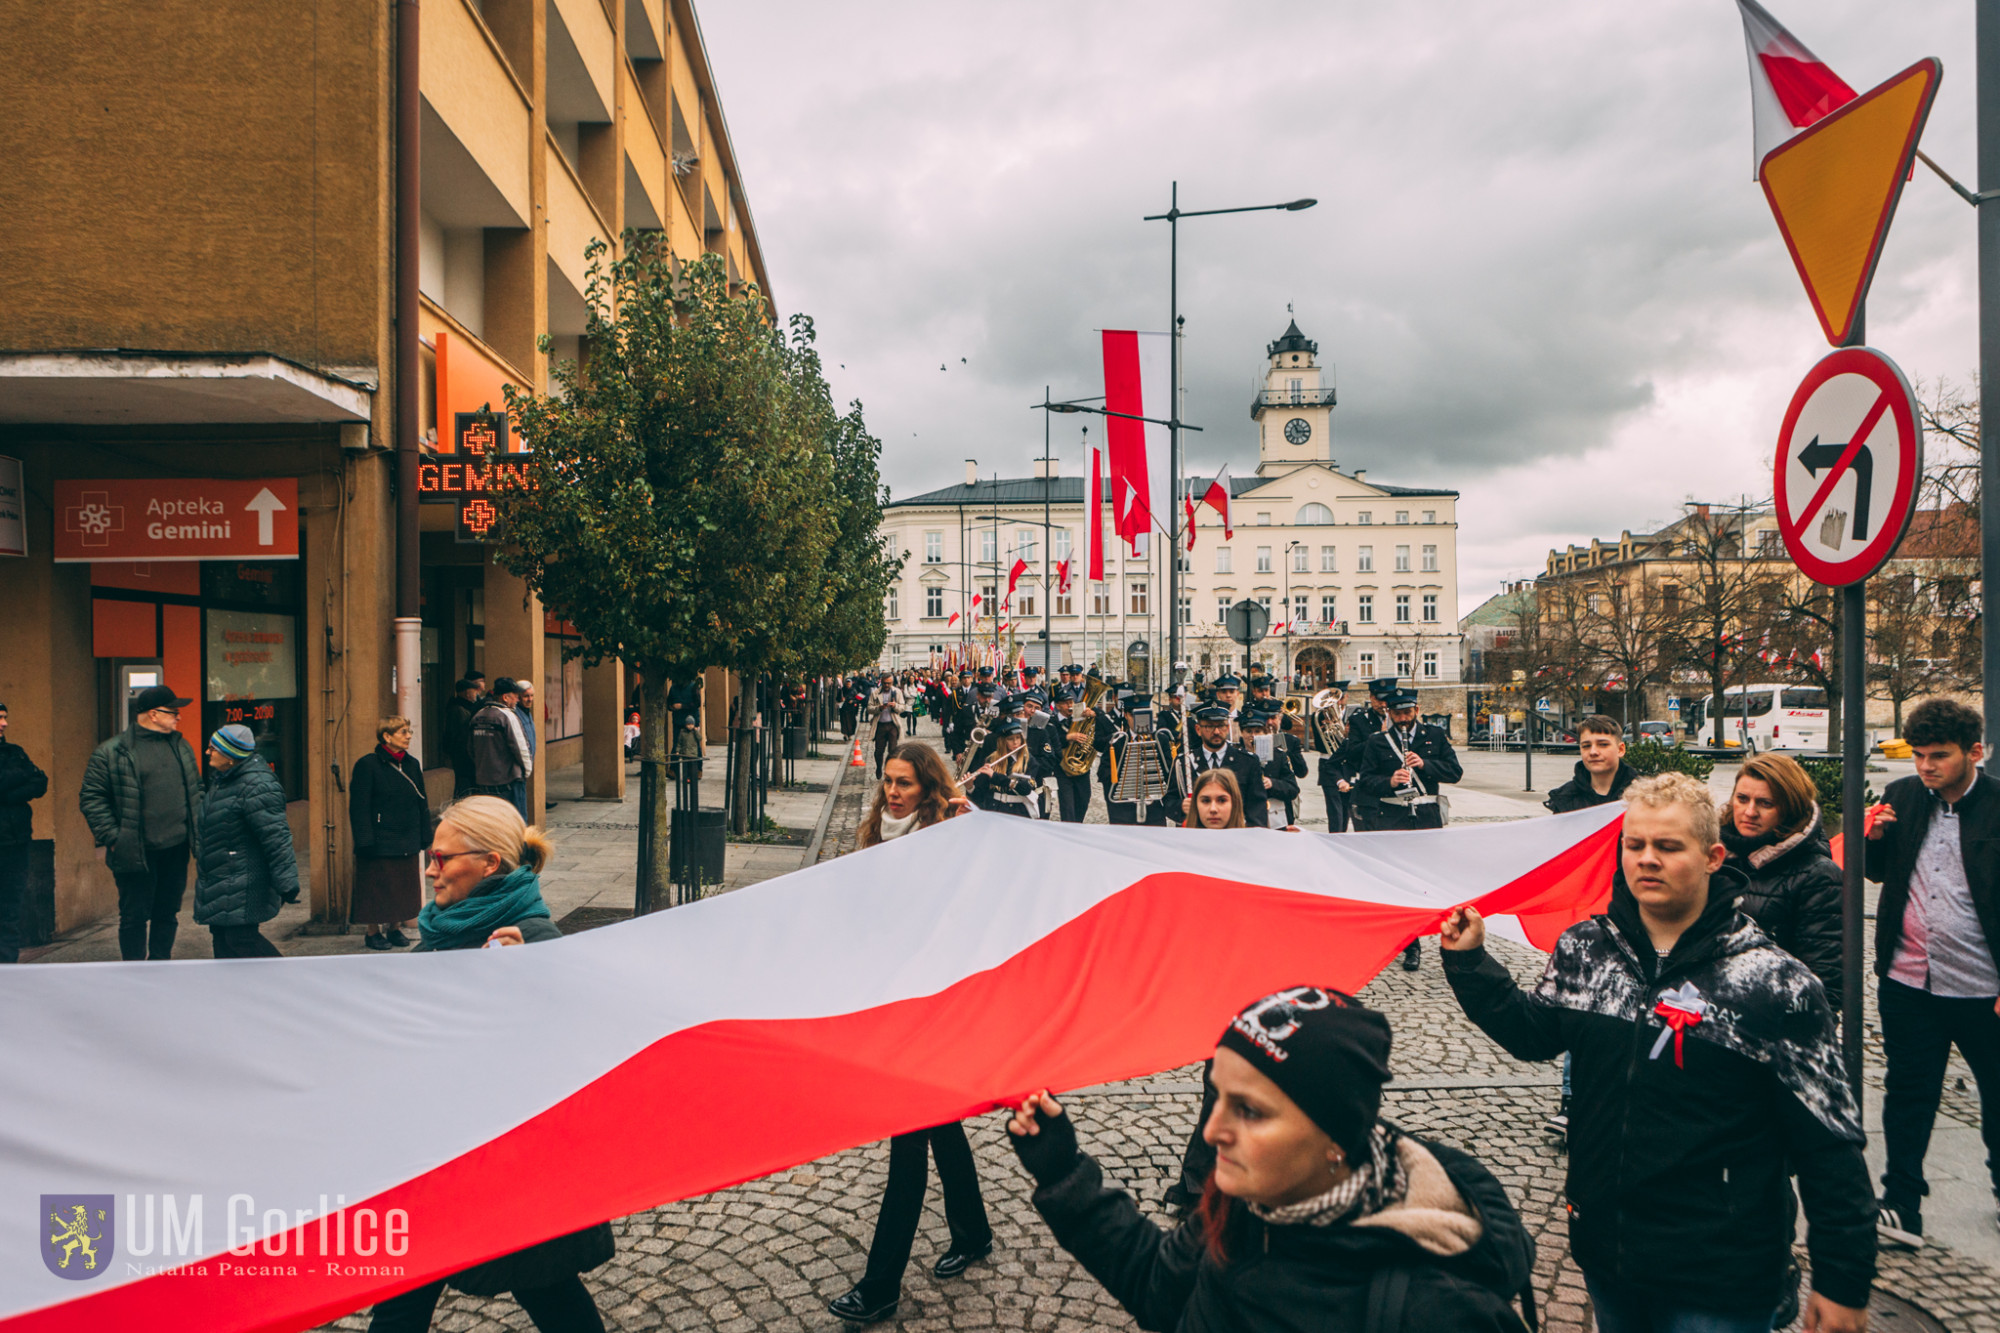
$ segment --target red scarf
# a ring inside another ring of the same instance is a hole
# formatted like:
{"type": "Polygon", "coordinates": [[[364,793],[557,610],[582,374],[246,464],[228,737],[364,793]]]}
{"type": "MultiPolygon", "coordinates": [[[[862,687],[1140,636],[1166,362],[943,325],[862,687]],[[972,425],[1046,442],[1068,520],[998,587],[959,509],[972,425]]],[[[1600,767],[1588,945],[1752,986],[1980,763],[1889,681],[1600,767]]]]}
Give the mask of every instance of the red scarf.
{"type": "Polygon", "coordinates": [[[399,765],[407,755],[407,751],[395,749],[384,743],[379,743],[378,748],[383,754],[390,758],[392,762],[399,765]]]}

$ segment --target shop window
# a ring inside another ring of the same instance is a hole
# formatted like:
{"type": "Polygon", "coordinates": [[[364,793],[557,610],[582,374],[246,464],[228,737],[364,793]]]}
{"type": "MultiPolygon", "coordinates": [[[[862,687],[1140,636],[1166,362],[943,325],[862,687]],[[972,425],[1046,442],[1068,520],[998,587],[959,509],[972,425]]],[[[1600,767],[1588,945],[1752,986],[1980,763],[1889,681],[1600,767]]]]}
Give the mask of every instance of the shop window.
{"type": "Polygon", "coordinates": [[[537,719],[539,745],[582,735],[583,727],[583,664],[579,656],[565,660],[564,651],[578,652],[584,643],[574,624],[545,615],[545,634],[543,679],[537,698],[540,715],[537,719]]]}

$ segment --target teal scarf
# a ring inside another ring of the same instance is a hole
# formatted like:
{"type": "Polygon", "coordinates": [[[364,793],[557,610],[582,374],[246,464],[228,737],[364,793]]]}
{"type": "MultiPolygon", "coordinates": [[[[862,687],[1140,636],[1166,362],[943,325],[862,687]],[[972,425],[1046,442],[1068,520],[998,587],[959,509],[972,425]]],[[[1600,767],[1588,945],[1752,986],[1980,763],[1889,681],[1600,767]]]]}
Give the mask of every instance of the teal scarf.
{"type": "Polygon", "coordinates": [[[424,906],[418,918],[422,949],[439,951],[482,947],[495,929],[535,917],[552,916],[542,897],[536,872],[524,866],[485,878],[467,898],[445,907],[433,901],[424,906]]]}

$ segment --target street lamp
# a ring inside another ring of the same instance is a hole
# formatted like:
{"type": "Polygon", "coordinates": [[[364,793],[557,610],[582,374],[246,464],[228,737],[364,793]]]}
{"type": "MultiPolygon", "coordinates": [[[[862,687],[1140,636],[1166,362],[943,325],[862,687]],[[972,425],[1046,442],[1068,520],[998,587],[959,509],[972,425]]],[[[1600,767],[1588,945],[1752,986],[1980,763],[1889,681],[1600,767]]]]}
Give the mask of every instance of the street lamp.
{"type": "Polygon", "coordinates": [[[1291,647],[1294,615],[1289,592],[1289,574],[1293,566],[1292,553],[1296,550],[1307,547],[1307,543],[1302,540],[1294,540],[1287,545],[1284,552],[1285,568],[1283,578],[1285,609],[1285,663],[1281,678],[1285,683],[1285,692],[1288,697],[1293,687],[1295,668],[1291,647]]]}
{"type": "Polygon", "coordinates": [[[1258,211],[1302,211],[1316,205],[1317,199],[1302,198],[1280,204],[1188,211],[1178,209],[1178,181],[1171,185],[1169,212],[1146,216],[1143,220],[1166,220],[1170,223],[1170,377],[1169,466],[1172,488],[1170,500],[1169,533],[1173,556],[1168,567],[1168,602],[1174,612],[1169,618],[1168,661],[1179,660],[1179,526],[1182,485],[1179,412],[1180,408],[1180,325],[1177,288],[1177,222],[1183,218],[1258,211]]]}

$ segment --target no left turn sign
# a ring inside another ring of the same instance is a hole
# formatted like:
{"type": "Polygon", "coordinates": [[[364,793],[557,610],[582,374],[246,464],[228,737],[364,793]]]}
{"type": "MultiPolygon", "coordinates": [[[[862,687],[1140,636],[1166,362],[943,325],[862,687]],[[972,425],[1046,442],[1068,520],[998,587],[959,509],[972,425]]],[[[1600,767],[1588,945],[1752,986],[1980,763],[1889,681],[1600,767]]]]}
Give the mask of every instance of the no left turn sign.
{"type": "Polygon", "coordinates": [[[1827,586],[1846,586],[1867,577],[1894,553],[1911,519],[1922,471],[1922,441],[1914,394],[1898,367],[1884,355],[1867,348],[1842,348],[1821,359],[1806,376],[1791,400],[1780,433],[1773,477],[1777,516],[1790,555],[1806,575],[1827,586]]]}

